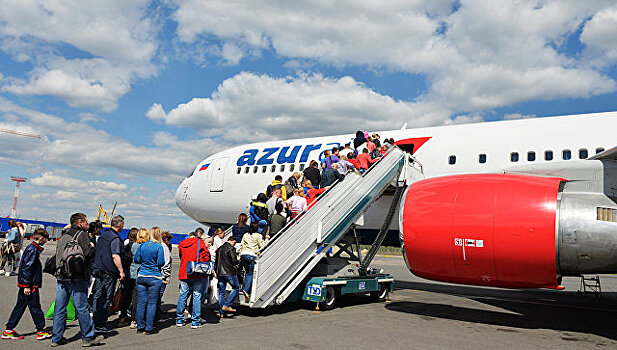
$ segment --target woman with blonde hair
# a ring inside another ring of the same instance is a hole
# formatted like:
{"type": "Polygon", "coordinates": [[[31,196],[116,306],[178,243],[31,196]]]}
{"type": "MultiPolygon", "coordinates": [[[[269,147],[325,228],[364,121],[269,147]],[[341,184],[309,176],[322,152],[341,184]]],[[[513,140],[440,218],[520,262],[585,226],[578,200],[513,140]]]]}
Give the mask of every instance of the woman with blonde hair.
{"type": "Polygon", "coordinates": [[[164,255],[165,261],[165,265],[161,268],[162,278],[162,282],[157,302],[157,305],[154,322],[157,323],[160,319],[160,311],[162,300],[163,295],[165,291],[167,284],[169,284],[171,277],[171,252],[166,244],[163,243],[163,231],[158,227],[152,227],[151,231],[151,239],[156,242],[157,242],[163,246],[164,255]]]}
{"type": "Polygon", "coordinates": [[[162,231],[158,228],[153,228],[150,232],[150,241],[141,244],[138,249],[134,257],[135,262],[141,264],[137,275],[136,286],[138,293],[138,300],[136,313],[137,319],[137,333],[155,334],[154,324],[157,306],[163,279],[161,269],[166,263],[163,245],[160,243],[162,239],[162,231]]]}

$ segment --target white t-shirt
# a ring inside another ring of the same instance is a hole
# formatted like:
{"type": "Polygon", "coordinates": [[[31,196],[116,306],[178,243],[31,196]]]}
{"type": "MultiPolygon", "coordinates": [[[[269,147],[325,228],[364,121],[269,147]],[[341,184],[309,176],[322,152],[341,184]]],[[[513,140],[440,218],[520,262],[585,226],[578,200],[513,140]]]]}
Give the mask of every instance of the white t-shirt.
{"type": "Polygon", "coordinates": [[[213,262],[216,260],[216,252],[220,246],[221,247],[225,242],[224,239],[220,238],[217,234],[217,236],[214,236],[213,242],[211,246],[209,247],[210,257],[213,262]]]}

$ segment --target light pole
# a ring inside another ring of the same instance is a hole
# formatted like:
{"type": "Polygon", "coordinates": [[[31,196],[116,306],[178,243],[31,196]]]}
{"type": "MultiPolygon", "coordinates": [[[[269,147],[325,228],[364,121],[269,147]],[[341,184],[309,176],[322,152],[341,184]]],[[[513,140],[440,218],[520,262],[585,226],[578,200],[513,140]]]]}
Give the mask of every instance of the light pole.
{"type": "Polygon", "coordinates": [[[16,214],[17,203],[19,194],[19,190],[21,182],[26,182],[27,179],[23,177],[11,176],[11,180],[16,182],[15,192],[14,197],[14,201],[12,210],[11,214],[11,218],[15,218],[16,214]]]}

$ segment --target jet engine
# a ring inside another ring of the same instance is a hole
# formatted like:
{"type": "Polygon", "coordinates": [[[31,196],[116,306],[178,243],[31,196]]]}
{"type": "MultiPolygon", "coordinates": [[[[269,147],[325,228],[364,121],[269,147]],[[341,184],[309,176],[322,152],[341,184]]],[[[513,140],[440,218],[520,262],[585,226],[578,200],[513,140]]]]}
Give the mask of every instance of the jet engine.
{"type": "Polygon", "coordinates": [[[401,204],[399,223],[403,254],[410,270],[419,277],[446,282],[509,288],[559,288],[561,276],[600,273],[617,272],[617,205],[602,193],[569,192],[564,178],[506,174],[473,174],[439,177],[414,182],[404,195],[401,204]]]}

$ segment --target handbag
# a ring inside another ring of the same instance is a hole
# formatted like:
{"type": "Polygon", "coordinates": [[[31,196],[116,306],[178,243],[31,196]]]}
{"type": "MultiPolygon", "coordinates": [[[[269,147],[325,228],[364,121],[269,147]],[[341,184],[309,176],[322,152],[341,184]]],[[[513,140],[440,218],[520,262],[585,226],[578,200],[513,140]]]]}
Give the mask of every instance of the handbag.
{"type": "Polygon", "coordinates": [[[191,261],[187,263],[186,271],[188,276],[194,277],[209,276],[214,273],[214,264],[211,262],[200,262],[200,246],[201,238],[198,238],[197,253],[197,261],[191,261]]]}
{"type": "Polygon", "coordinates": [[[120,311],[122,307],[122,303],[124,296],[124,289],[121,284],[115,292],[112,303],[110,307],[110,311],[115,312],[116,312],[120,311]]]}

